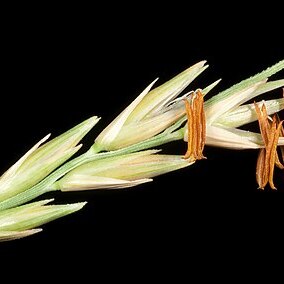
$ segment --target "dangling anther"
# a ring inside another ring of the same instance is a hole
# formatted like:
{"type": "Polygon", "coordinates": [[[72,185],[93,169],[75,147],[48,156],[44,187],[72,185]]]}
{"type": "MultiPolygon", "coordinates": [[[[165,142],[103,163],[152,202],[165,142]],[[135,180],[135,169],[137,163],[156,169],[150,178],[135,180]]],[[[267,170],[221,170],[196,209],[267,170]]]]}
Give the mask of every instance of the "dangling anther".
{"type": "Polygon", "coordinates": [[[284,133],[282,125],[284,121],[280,121],[275,115],[272,120],[268,116],[266,108],[264,102],[260,110],[258,104],[254,103],[258,119],[260,130],[261,135],[263,140],[264,146],[260,151],[257,162],[256,173],[256,179],[260,189],[264,189],[268,182],[272,189],[276,189],[273,181],[274,169],[275,165],[281,169],[284,168],[283,164],[280,162],[279,157],[277,151],[277,147],[280,134],[281,135],[284,133]]]}
{"type": "Polygon", "coordinates": [[[192,95],[190,102],[187,98],[185,101],[186,112],[187,116],[188,144],[188,148],[184,158],[193,161],[201,159],[204,159],[203,152],[205,143],[206,131],[206,125],[204,109],[204,104],[203,95],[199,89],[192,95]]]}

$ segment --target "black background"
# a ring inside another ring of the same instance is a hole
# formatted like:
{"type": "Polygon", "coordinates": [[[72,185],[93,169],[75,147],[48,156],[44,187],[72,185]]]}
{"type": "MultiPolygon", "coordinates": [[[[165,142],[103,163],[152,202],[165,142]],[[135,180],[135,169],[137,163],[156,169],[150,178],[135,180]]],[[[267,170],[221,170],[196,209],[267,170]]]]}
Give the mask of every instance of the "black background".
{"type": "MultiPolygon", "coordinates": [[[[5,21],[2,44],[1,123],[1,159],[0,164],[2,172],[10,166],[44,135],[51,132],[54,137],[92,115],[97,115],[103,118],[83,141],[86,149],[91,145],[97,134],[157,76],[160,84],[200,60],[207,60],[210,67],[192,84],[192,88],[202,87],[221,77],[223,80],[213,93],[221,90],[270,66],[283,58],[283,43],[279,34],[280,16],[274,15],[272,20],[269,10],[262,14],[254,15],[242,9],[233,15],[230,7],[226,13],[206,13],[191,8],[186,15],[183,6],[170,7],[166,13],[163,9],[153,10],[150,6],[143,10],[139,6],[127,8],[126,16],[113,6],[109,9],[92,8],[70,9],[66,7],[58,13],[55,7],[50,14],[41,10],[36,13],[24,14],[20,11],[5,21]]],[[[42,226],[44,230],[39,234],[25,239],[0,244],[0,251],[15,258],[27,255],[35,259],[42,256],[50,257],[57,262],[69,262],[77,264],[89,256],[96,270],[105,266],[112,269],[123,262],[126,268],[145,256],[147,263],[163,258],[171,262],[180,254],[190,258],[195,250],[196,259],[206,251],[212,251],[213,259],[219,247],[236,248],[239,240],[255,243],[269,229],[274,238],[284,212],[283,200],[284,182],[283,174],[277,171],[275,181],[279,191],[275,194],[268,190],[262,192],[256,188],[255,175],[256,151],[233,151],[206,147],[205,152],[207,159],[199,162],[189,168],[155,178],[152,183],[123,190],[47,194],[46,198],[55,197],[57,203],[88,201],[87,205],[79,212],[42,226]],[[173,258],[168,256],[172,253],[176,254],[173,258]],[[276,225],[270,225],[273,219],[276,225]]],[[[164,147],[168,153],[183,154],[187,146],[180,141],[164,147]]],[[[283,72],[273,78],[282,78],[283,72]]]]}

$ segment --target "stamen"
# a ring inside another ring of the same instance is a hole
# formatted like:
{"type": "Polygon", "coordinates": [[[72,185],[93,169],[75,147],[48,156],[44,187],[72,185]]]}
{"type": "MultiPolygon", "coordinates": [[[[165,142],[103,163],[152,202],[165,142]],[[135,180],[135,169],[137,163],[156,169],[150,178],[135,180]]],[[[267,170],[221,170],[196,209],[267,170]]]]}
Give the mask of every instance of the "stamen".
{"type": "Polygon", "coordinates": [[[205,143],[206,131],[206,125],[204,109],[204,104],[203,95],[199,89],[192,96],[191,102],[185,100],[186,111],[188,122],[187,120],[188,140],[188,148],[184,158],[193,161],[206,158],[203,155],[203,151],[205,143]]]}
{"type": "Polygon", "coordinates": [[[255,103],[255,108],[258,118],[261,135],[262,136],[265,148],[261,149],[257,160],[256,175],[256,179],[260,189],[264,189],[268,182],[272,189],[276,189],[273,181],[274,169],[275,164],[279,168],[283,169],[284,167],[280,161],[278,155],[277,150],[277,146],[279,138],[284,132],[282,125],[284,123],[276,116],[274,116],[271,123],[264,103],[261,108],[255,103]]]}
{"type": "Polygon", "coordinates": [[[261,111],[257,103],[254,102],[255,108],[257,115],[259,123],[260,131],[262,137],[266,148],[268,144],[268,139],[270,127],[268,119],[268,117],[265,105],[263,102],[261,109],[261,111]]]}
{"type": "Polygon", "coordinates": [[[276,121],[274,120],[271,127],[270,135],[268,138],[268,145],[266,148],[265,167],[265,171],[268,176],[270,186],[272,189],[276,189],[273,182],[274,167],[275,161],[275,157],[277,144],[278,140],[277,141],[274,150],[274,144],[276,128],[276,121]]]}
{"type": "Polygon", "coordinates": [[[192,158],[193,154],[193,124],[194,126],[193,119],[193,113],[192,108],[188,100],[186,98],[185,102],[187,118],[187,122],[188,138],[188,146],[187,151],[184,157],[185,159],[192,158]]]}
{"type": "MultiPolygon", "coordinates": [[[[276,164],[276,161],[278,159],[279,160],[277,153],[277,146],[279,138],[280,132],[282,128],[283,121],[281,121],[275,130],[274,133],[273,141],[272,146],[270,160],[270,165],[269,182],[270,186],[272,189],[276,189],[273,182],[274,164],[276,164]],[[275,158],[277,157],[277,159],[275,158]]],[[[275,121],[275,128],[276,128],[276,119],[275,121]]]]}
{"type": "Polygon", "coordinates": [[[266,152],[264,148],[260,149],[257,161],[256,174],[256,179],[259,186],[259,189],[263,189],[264,191],[264,188],[266,185],[268,181],[268,177],[269,176],[265,175],[264,169],[265,161],[265,152],[266,152]]]}
{"type": "MultiPolygon", "coordinates": [[[[284,165],[279,161],[279,158],[277,154],[276,165],[277,167],[281,169],[284,169],[284,165]]],[[[279,146],[282,158],[282,162],[284,159],[284,146],[279,146]]],[[[283,124],[280,130],[279,137],[284,137],[284,131],[283,124]]],[[[279,115],[277,114],[276,113],[277,124],[279,125],[281,120],[280,119],[279,115]]]]}

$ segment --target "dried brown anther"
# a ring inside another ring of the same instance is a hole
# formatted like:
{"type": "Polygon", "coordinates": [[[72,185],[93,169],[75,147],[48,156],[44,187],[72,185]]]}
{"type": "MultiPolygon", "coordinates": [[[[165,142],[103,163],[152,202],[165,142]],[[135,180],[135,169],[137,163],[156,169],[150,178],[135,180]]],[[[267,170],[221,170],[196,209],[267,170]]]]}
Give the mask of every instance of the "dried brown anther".
{"type": "Polygon", "coordinates": [[[257,114],[260,130],[261,135],[263,139],[264,145],[265,147],[260,150],[259,155],[257,160],[256,175],[256,179],[260,189],[264,189],[268,182],[272,189],[276,189],[273,181],[274,169],[275,165],[281,169],[284,169],[284,167],[280,161],[277,151],[277,147],[279,136],[284,134],[283,123],[276,115],[273,117],[272,121],[268,116],[265,104],[262,104],[261,110],[255,102],[255,109],[257,114]]]}
{"type": "Polygon", "coordinates": [[[203,95],[199,89],[192,96],[191,101],[185,100],[186,111],[187,117],[188,139],[188,148],[184,158],[193,161],[206,158],[203,155],[203,151],[205,143],[206,131],[206,125],[204,109],[204,104],[203,95]]]}

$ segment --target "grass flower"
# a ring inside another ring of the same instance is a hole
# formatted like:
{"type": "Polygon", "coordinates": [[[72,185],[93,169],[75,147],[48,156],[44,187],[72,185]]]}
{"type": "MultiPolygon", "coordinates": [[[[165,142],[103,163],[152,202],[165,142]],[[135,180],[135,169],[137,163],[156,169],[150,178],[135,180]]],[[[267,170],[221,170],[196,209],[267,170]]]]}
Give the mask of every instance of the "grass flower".
{"type": "Polygon", "coordinates": [[[43,224],[72,213],[77,211],[81,209],[86,203],[80,203],[60,205],[45,205],[50,202],[54,200],[50,200],[46,200],[35,202],[17,207],[5,210],[0,212],[0,241],[5,241],[12,240],[24,237],[40,232],[42,230],[37,227],[43,224]]]}
{"type": "Polygon", "coordinates": [[[41,146],[49,137],[51,135],[48,135],[41,140],[34,146],[19,160],[2,175],[0,179],[0,201],[2,201],[21,192],[22,192],[36,184],[50,174],[55,169],[77,152],[81,145],[76,146],[78,143],[99,120],[97,117],[92,117],[45,144],[41,146]]]}
{"type": "Polygon", "coordinates": [[[163,174],[186,167],[192,164],[182,158],[182,156],[157,154],[158,150],[148,150],[119,156],[107,158],[87,163],[80,166],[71,171],[60,180],[53,185],[63,191],[83,190],[92,189],[104,189],[123,188],[135,186],[153,180],[150,178],[163,174]]]}
{"type": "Polygon", "coordinates": [[[166,129],[180,119],[185,113],[183,105],[179,103],[179,100],[175,101],[175,98],[199,75],[207,68],[206,61],[201,61],[162,85],[152,90],[151,89],[154,84],[157,80],[152,83],[109,125],[107,126],[95,140],[96,147],[102,150],[115,150],[143,141],[152,137],[166,129]]]}
{"type": "Polygon", "coordinates": [[[201,91],[194,92],[189,100],[186,100],[187,120],[187,124],[184,135],[184,139],[188,144],[188,149],[185,158],[189,157],[193,160],[204,158],[202,152],[205,144],[213,146],[239,150],[244,149],[256,149],[261,148],[257,164],[256,176],[259,188],[263,189],[269,181],[271,188],[276,189],[273,182],[274,164],[282,169],[284,168],[279,160],[276,149],[277,145],[284,145],[284,139],[283,134],[282,122],[276,120],[276,115],[271,123],[269,115],[276,113],[284,108],[284,99],[282,98],[250,104],[243,104],[248,101],[266,93],[284,86],[284,80],[267,82],[269,77],[284,68],[284,60],[258,74],[214,96],[203,104],[203,96],[201,91]],[[259,121],[261,133],[257,133],[241,129],[239,127],[257,120],[259,121]]]}
{"type": "MultiPolygon", "coordinates": [[[[284,86],[284,80],[282,80],[267,82],[267,78],[284,68],[284,61],[282,61],[277,64],[258,74],[214,96],[204,103],[204,113],[206,120],[206,134],[205,143],[208,145],[233,149],[251,149],[260,148],[264,146],[262,139],[260,134],[240,129],[239,127],[257,120],[257,116],[254,104],[243,104],[252,99],[265,93],[284,86]]],[[[267,111],[270,114],[280,111],[284,106],[284,98],[279,99],[266,101],[267,111]]],[[[183,140],[188,141],[188,129],[186,128],[183,140]]],[[[280,140],[280,144],[284,143],[284,141],[280,140]]]]}

